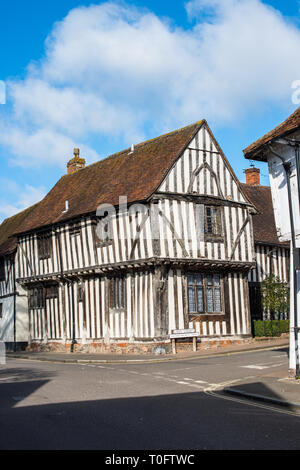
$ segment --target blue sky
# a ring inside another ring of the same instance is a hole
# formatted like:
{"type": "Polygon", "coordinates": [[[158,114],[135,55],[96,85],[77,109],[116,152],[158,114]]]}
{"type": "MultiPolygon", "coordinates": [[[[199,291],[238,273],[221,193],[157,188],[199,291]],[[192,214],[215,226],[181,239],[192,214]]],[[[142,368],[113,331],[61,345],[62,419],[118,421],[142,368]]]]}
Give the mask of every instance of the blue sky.
{"type": "MultiPolygon", "coordinates": [[[[39,200],[65,171],[65,164],[72,155],[73,147],[78,146],[89,163],[141,141],[205,118],[210,126],[240,180],[244,181],[243,170],[250,164],[243,159],[242,149],[285,119],[297,106],[292,100],[292,83],[300,78],[299,52],[300,48],[299,1],[221,0],[200,0],[178,1],[136,0],[100,2],[62,0],[58,1],[12,0],[1,3],[0,28],[1,49],[0,78],[7,86],[7,103],[0,106],[0,221],[39,200]]],[[[267,168],[262,164],[262,184],[268,184],[267,168]]]]}

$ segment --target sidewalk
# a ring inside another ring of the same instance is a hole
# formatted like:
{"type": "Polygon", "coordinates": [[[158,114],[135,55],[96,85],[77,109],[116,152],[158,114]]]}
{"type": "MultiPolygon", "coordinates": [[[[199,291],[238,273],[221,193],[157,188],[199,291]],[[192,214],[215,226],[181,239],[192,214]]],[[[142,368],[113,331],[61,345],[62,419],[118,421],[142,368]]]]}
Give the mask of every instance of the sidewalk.
{"type": "MultiPolygon", "coordinates": [[[[267,349],[287,349],[288,354],[289,342],[288,338],[273,338],[269,339],[259,340],[241,345],[224,346],[219,348],[203,349],[196,352],[179,352],[175,355],[120,355],[104,353],[96,353],[92,354],[84,353],[31,352],[7,352],[7,358],[16,358],[26,360],[32,360],[61,363],[141,363],[162,362],[178,360],[184,360],[244,353],[267,349]]],[[[243,381],[231,387],[226,387],[223,391],[228,394],[282,406],[300,413],[300,380],[288,377],[288,371],[285,367],[284,369],[270,372],[270,370],[265,374],[249,380],[243,381]]]]}

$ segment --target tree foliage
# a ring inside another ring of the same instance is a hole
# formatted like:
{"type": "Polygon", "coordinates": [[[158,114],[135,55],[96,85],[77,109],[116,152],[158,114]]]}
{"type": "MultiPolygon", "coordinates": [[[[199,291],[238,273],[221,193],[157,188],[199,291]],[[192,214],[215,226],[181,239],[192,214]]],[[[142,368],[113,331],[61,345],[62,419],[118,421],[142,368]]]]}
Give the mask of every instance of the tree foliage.
{"type": "Polygon", "coordinates": [[[281,314],[283,314],[287,312],[289,308],[289,289],[285,283],[281,282],[279,278],[274,275],[270,275],[263,281],[261,285],[262,301],[262,305],[265,310],[269,311],[272,319],[277,317],[281,314]]]}

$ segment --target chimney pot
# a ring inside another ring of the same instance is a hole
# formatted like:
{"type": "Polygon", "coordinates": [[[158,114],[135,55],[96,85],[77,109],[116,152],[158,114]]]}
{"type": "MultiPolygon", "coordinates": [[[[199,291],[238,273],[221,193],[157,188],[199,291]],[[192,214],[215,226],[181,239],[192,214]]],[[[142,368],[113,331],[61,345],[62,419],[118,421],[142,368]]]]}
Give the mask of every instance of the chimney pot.
{"type": "Polygon", "coordinates": [[[256,186],[260,185],[260,171],[259,169],[254,167],[255,166],[251,166],[251,168],[244,170],[244,172],[246,175],[246,183],[247,185],[256,186]]]}
{"type": "Polygon", "coordinates": [[[85,168],[85,159],[81,158],[80,157],[80,149],[75,147],[73,152],[74,156],[68,163],[67,166],[67,174],[71,174],[80,170],[83,168],[85,168]]]}

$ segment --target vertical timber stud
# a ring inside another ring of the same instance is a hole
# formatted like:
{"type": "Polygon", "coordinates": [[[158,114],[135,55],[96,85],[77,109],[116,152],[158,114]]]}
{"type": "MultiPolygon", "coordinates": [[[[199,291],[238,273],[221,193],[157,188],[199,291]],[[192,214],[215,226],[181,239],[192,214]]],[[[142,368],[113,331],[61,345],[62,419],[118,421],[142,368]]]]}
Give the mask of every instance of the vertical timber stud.
{"type": "Polygon", "coordinates": [[[168,301],[167,294],[168,276],[169,266],[157,266],[154,270],[153,282],[154,300],[155,324],[155,337],[166,337],[168,334],[168,301]]]}

